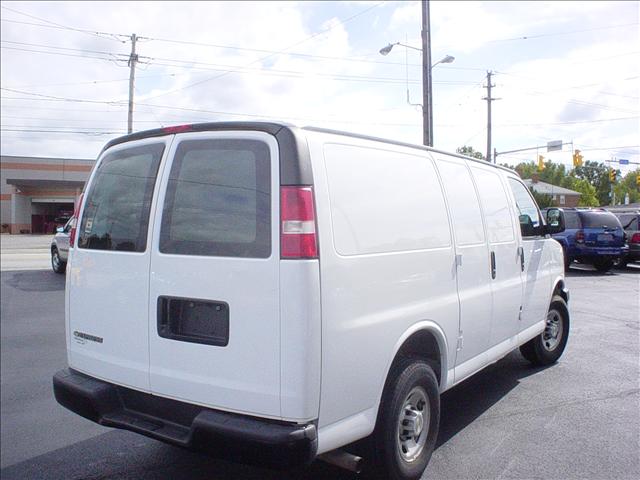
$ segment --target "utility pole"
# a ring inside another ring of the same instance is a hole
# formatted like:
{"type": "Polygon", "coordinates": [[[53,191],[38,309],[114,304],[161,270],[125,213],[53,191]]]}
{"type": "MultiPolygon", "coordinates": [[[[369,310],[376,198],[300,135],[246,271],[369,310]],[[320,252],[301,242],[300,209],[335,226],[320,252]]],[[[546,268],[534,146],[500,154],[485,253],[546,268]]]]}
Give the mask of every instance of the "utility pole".
{"type": "Polygon", "coordinates": [[[422,0],[422,49],[423,71],[423,80],[422,84],[423,90],[423,144],[427,146],[433,146],[433,116],[432,93],[431,61],[430,22],[430,11],[429,0],[422,0]]]}
{"type": "MultiPolygon", "coordinates": [[[[491,141],[492,137],[491,118],[492,118],[491,111],[491,102],[499,99],[492,98],[491,91],[492,87],[496,86],[492,84],[491,79],[493,72],[487,70],[487,86],[484,88],[487,88],[487,96],[482,99],[487,101],[487,111],[488,115],[487,120],[487,146],[486,161],[491,162],[492,158],[491,141]]],[[[496,159],[494,154],[493,163],[496,163],[496,159]]]]}
{"type": "Polygon", "coordinates": [[[138,60],[138,56],[136,53],[136,43],[137,37],[135,33],[131,35],[131,39],[132,45],[130,57],[128,63],[130,68],[129,85],[128,119],[128,128],[127,132],[132,134],[133,112],[134,90],[135,70],[135,66],[138,60]]]}

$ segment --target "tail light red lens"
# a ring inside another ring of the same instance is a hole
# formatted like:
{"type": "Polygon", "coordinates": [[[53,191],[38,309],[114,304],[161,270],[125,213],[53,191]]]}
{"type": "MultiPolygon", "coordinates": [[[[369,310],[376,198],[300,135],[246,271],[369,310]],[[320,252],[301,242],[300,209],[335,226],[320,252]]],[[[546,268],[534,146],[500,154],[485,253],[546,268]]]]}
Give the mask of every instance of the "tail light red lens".
{"type": "Polygon", "coordinates": [[[577,243],[583,243],[585,238],[584,232],[580,230],[581,231],[577,231],[575,237],[577,243]]]}
{"type": "Polygon", "coordinates": [[[84,192],[79,197],[74,209],[73,217],[74,219],[72,227],[70,231],[69,244],[72,249],[74,246],[78,224],[80,208],[83,200],[84,192]]]}
{"type": "Polygon", "coordinates": [[[294,259],[309,259],[318,258],[318,247],[316,231],[316,221],[312,186],[282,186],[280,190],[281,226],[281,258],[294,259]]]}
{"type": "Polygon", "coordinates": [[[630,243],[635,243],[633,244],[640,243],[640,233],[634,233],[631,238],[630,243]]]}

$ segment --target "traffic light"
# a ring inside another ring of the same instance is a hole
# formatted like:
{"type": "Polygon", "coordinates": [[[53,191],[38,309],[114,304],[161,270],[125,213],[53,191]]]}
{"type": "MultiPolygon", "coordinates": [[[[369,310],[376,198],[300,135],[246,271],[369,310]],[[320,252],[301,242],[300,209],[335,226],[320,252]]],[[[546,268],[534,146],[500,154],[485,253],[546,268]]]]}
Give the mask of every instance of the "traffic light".
{"type": "Polygon", "coordinates": [[[616,170],[612,168],[609,171],[609,179],[611,183],[615,183],[616,181],[616,170]]]}
{"type": "Polygon", "coordinates": [[[575,167],[579,167],[583,165],[583,157],[580,153],[580,150],[575,150],[574,154],[573,155],[573,166],[575,167]]]}
{"type": "Polygon", "coordinates": [[[543,171],[545,167],[544,162],[544,158],[542,155],[538,155],[538,171],[543,171]]]}
{"type": "Polygon", "coordinates": [[[636,179],[636,183],[637,187],[639,187],[640,189],[640,174],[637,174],[636,179]]]}

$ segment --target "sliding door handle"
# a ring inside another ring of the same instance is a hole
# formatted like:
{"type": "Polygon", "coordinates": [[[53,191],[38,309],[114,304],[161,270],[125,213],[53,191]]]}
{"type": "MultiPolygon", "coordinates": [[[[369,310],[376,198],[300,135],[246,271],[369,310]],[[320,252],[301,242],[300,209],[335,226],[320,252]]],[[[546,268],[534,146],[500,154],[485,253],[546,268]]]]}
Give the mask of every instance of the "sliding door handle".
{"type": "Polygon", "coordinates": [[[491,273],[492,279],[495,279],[496,277],[496,263],[495,252],[493,251],[491,251],[491,273]]]}
{"type": "Polygon", "coordinates": [[[518,252],[520,259],[521,267],[521,271],[524,271],[525,269],[524,247],[518,247],[518,252]]]}

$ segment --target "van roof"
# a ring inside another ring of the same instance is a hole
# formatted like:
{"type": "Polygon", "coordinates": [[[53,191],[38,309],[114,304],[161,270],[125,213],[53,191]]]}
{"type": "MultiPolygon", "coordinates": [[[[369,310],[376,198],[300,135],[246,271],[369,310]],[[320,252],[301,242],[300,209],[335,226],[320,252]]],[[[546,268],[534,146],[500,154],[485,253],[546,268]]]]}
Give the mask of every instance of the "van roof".
{"type": "Polygon", "coordinates": [[[300,128],[307,131],[323,133],[362,139],[445,154],[454,156],[497,168],[512,173],[519,177],[518,173],[512,169],[460,154],[448,152],[431,147],[372,136],[311,126],[300,127],[284,122],[230,121],[228,122],[217,122],[197,123],[166,127],[138,132],[115,138],[106,144],[101,153],[115,145],[145,138],[163,136],[177,133],[209,131],[240,130],[254,130],[276,135],[284,129],[295,136],[295,130],[300,128]]]}

